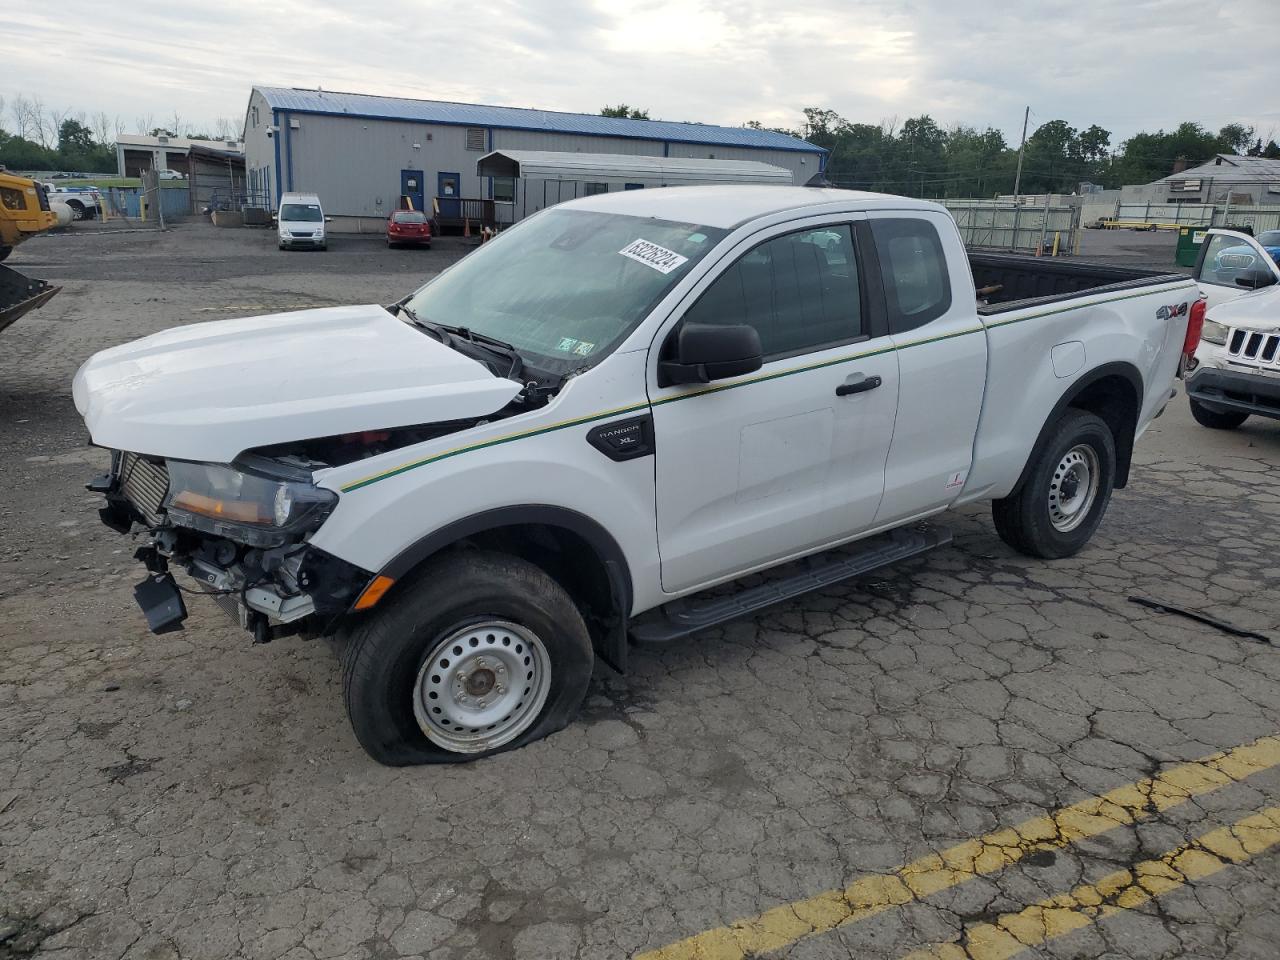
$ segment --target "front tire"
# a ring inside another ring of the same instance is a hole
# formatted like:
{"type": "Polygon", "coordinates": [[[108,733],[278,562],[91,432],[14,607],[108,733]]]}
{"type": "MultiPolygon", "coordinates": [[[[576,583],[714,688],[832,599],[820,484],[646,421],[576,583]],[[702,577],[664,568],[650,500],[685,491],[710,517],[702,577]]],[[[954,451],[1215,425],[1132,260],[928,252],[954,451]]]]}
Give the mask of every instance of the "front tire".
{"type": "Polygon", "coordinates": [[[467,761],[527,744],[563,728],[575,715],[586,691],[594,663],[591,641],[582,616],[567,592],[543,570],[519,558],[499,553],[470,551],[447,554],[399,585],[387,600],[352,631],[342,655],[344,700],[356,738],[373,759],[388,766],[467,761]]]}
{"type": "Polygon", "coordinates": [[[1248,417],[1249,413],[1231,410],[1215,411],[1197,401],[1193,398],[1189,398],[1190,407],[1193,418],[1201,425],[1211,429],[1228,430],[1235,429],[1242,425],[1248,417]]]}
{"type": "Polygon", "coordinates": [[[992,509],[996,530],[1003,541],[1025,555],[1049,560],[1072,556],[1088,542],[1099,525],[1111,497],[1116,471],[1115,441],[1109,428],[1101,418],[1082,410],[1068,409],[1054,426],[1046,442],[1041,447],[1020,488],[1008,497],[993,502],[992,509]]]}

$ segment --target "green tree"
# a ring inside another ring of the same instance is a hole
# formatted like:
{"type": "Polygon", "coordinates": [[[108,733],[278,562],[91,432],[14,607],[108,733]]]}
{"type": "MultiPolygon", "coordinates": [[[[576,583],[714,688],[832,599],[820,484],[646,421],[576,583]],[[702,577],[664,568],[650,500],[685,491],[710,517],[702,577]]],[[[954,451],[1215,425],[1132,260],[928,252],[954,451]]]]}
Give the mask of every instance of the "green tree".
{"type": "Polygon", "coordinates": [[[1221,128],[1218,135],[1218,139],[1222,145],[1237,154],[1244,154],[1250,145],[1254,137],[1254,127],[1236,123],[1230,123],[1221,128]]]}
{"type": "Polygon", "coordinates": [[[600,115],[606,117],[646,120],[650,120],[648,109],[633,108],[623,102],[616,106],[607,105],[601,108],[600,115]]]}

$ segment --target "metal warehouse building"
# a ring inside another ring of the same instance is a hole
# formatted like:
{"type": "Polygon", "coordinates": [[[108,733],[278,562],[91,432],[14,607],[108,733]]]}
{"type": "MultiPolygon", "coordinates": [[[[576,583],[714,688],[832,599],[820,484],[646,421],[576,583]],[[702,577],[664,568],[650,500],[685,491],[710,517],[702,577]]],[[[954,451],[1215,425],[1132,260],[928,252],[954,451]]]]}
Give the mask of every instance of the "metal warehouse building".
{"type": "MultiPolygon", "coordinates": [[[[590,115],[290,88],[253,87],[245,123],[245,154],[249,189],[273,208],[284,191],[315,192],[338,228],[380,231],[383,219],[407,197],[416,209],[430,209],[434,202],[445,219],[460,217],[468,208],[498,210],[498,222],[512,221],[521,188],[519,176],[480,176],[476,162],[497,150],[645,156],[677,159],[753,161],[790,171],[793,183],[804,184],[824,169],[827,151],[804,141],[771,131],[676,122],[621,119],[590,115]]],[[[583,183],[586,193],[641,186],[604,177],[583,183]]]]}

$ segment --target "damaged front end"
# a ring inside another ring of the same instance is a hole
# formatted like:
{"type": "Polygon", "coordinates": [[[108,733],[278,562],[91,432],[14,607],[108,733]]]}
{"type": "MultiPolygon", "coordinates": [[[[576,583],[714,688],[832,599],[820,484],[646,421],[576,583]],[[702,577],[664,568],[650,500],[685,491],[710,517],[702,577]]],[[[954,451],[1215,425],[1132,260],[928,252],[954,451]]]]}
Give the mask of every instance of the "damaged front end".
{"type": "Polygon", "coordinates": [[[141,524],[148,536],[134,555],[147,567],[148,577],[135,587],[135,596],[153,633],[180,629],[187,614],[182,591],[208,595],[259,643],[293,632],[326,633],[374,575],[310,545],[308,541],[337,503],[337,495],[312,483],[314,470],[327,465],[295,456],[244,455],[230,465],[200,463],[113,451],[111,471],[87,485],[107,498],[99,514],[109,527],[126,534],[141,524]],[[193,583],[183,588],[174,577],[174,570],[186,574],[193,583]]]}

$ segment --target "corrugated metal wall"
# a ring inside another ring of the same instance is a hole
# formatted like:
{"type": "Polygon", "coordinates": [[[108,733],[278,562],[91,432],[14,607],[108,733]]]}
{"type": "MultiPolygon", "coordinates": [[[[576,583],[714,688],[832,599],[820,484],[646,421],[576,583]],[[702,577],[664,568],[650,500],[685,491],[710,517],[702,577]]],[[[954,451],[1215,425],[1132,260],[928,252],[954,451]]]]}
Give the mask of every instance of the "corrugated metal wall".
{"type": "Polygon", "coordinates": [[[494,129],[492,149],[510,149],[615,154],[649,156],[664,156],[662,141],[650,141],[625,138],[588,136],[514,130],[494,129]]]}
{"type": "Polygon", "coordinates": [[[1033,252],[1043,243],[1046,250],[1052,248],[1056,233],[1061,253],[1074,250],[1078,226],[1078,209],[1073,206],[1036,206],[973,200],[942,200],[943,205],[953,214],[966,246],[1033,252]]]}
{"type": "Polygon", "coordinates": [[[792,171],[795,184],[803,185],[819,171],[821,155],[779,150],[758,150],[747,148],[670,143],[668,156],[686,158],[708,158],[732,160],[756,160],[779,166],[792,171]]]}
{"type": "Polygon", "coordinates": [[[276,205],[281,191],[316,192],[329,216],[352,219],[337,228],[376,229],[398,202],[402,170],[421,171],[427,199],[436,195],[439,173],[458,173],[463,198],[490,198],[489,181],[476,175],[476,162],[487,150],[504,148],[635,155],[718,158],[762,161],[792,170],[797,184],[804,184],[819,168],[819,155],[789,151],[710,147],[623,138],[485,128],[484,150],[467,150],[467,127],[339,116],[279,113],[280,132],[275,140],[265,137],[265,129],[272,121],[264,99],[255,94],[249,104],[259,108],[260,126],[255,130],[249,122],[246,131],[246,159],[251,185],[267,180],[276,205]],[[275,185],[275,160],[279,150],[280,188],[275,185]]]}
{"type": "Polygon", "coordinates": [[[266,132],[272,123],[271,112],[264,97],[255,91],[251,95],[246,113],[244,137],[247,172],[250,190],[258,194],[266,194],[274,207],[278,201],[275,181],[273,140],[266,136],[266,132]],[[257,126],[253,122],[253,110],[257,108],[257,126]]]}

